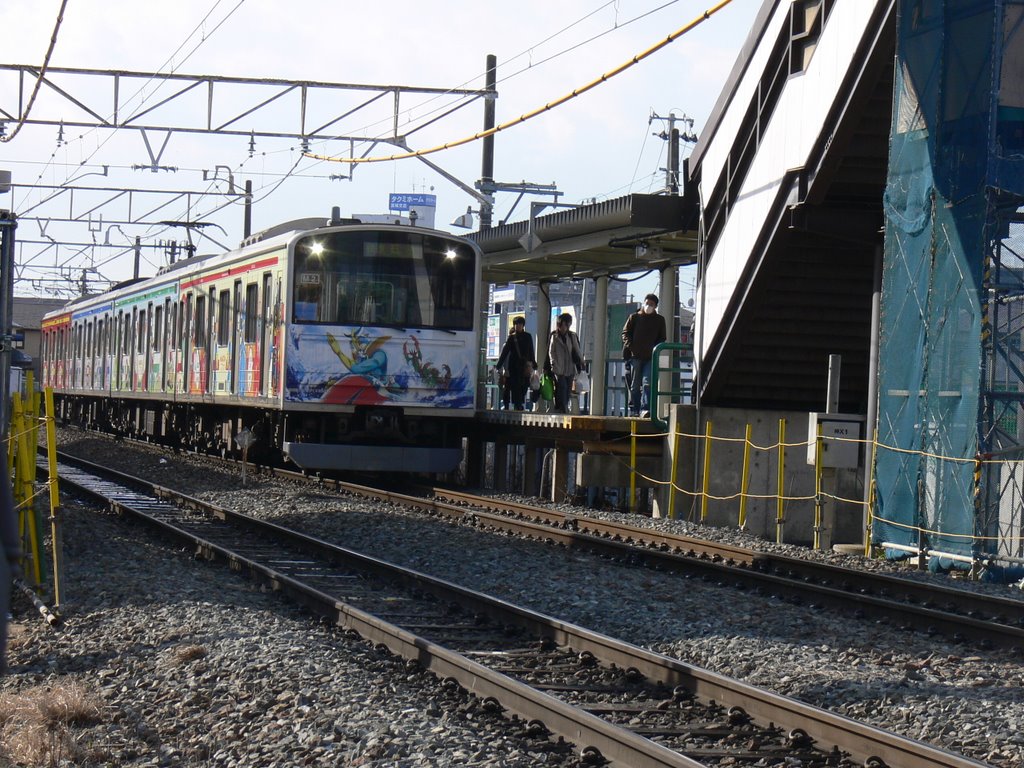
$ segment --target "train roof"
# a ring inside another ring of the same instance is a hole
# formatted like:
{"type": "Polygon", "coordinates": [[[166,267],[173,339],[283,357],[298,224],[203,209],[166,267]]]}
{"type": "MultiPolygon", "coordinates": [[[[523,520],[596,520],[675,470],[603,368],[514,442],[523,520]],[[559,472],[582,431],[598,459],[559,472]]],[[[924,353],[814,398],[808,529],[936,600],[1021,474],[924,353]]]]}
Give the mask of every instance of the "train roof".
{"type": "MultiPolygon", "coordinates": [[[[407,224],[365,223],[357,219],[328,219],[320,217],[299,219],[276,225],[246,238],[239,248],[219,254],[201,255],[181,260],[161,269],[155,276],[128,280],[117,284],[102,294],[83,296],[73,299],[59,309],[47,313],[45,317],[58,316],[63,313],[78,311],[107,303],[133,293],[170,282],[178,277],[176,273],[187,268],[200,268],[211,267],[224,262],[247,258],[257,254],[285,247],[294,238],[320,229],[336,231],[349,228],[358,230],[415,231],[434,236],[465,240],[459,235],[424,227],[411,227],[407,224]]],[[[466,240],[474,249],[479,249],[473,241],[466,240]]]]}

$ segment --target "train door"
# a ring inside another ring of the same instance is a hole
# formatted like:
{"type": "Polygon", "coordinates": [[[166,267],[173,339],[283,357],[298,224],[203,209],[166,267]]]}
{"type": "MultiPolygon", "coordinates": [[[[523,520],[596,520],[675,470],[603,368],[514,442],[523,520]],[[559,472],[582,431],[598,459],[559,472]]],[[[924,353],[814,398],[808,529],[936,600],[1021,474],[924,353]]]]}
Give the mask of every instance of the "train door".
{"type": "Polygon", "coordinates": [[[190,357],[189,379],[189,393],[200,394],[204,392],[207,378],[207,355],[208,345],[207,334],[208,312],[205,295],[197,294],[195,302],[192,341],[192,349],[190,357]]]}
{"type": "Polygon", "coordinates": [[[271,315],[271,297],[272,275],[268,273],[263,275],[262,282],[262,302],[260,310],[258,327],[259,343],[257,355],[259,364],[256,368],[258,372],[258,393],[264,396],[268,394],[269,367],[270,359],[268,351],[271,345],[271,337],[273,326],[271,315]]]}
{"type": "Polygon", "coordinates": [[[231,318],[231,290],[220,290],[218,297],[218,301],[214,339],[215,347],[215,367],[214,384],[212,390],[214,394],[229,392],[231,383],[231,348],[230,344],[232,327],[231,318]]]}
{"type": "Polygon", "coordinates": [[[238,395],[244,394],[244,385],[239,376],[239,371],[244,360],[240,347],[242,343],[243,334],[242,325],[244,321],[244,315],[242,301],[242,280],[236,280],[233,287],[232,304],[232,310],[227,317],[231,330],[229,345],[229,356],[230,362],[229,373],[228,390],[238,395]]]}
{"type": "Polygon", "coordinates": [[[173,384],[174,370],[174,322],[178,312],[178,302],[169,298],[164,300],[164,335],[162,340],[164,360],[164,375],[160,377],[160,391],[169,392],[173,384]]]}
{"type": "Polygon", "coordinates": [[[152,311],[152,303],[146,308],[139,310],[135,333],[133,390],[138,391],[146,391],[148,387],[147,365],[149,334],[149,322],[152,311]]]}
{"type": "Polygon", "coordinates": [[[111,389],[115,391],[119,390],[121,386],[121,379],[123,367],[121,359],[121,353],[123,333],[124,313],[119,311],[115,320],[115,333],[112,342],[112,366],[111,389]]]}
{"type": "Polygon", "coordinates": [[[260,360],[259,347],[260,331],[259,314],[260,310],[259,297],[259,284],[254,282],[247,285],[245,289],[244,318],[242,337],[242,346],[240,352],[238,394],[246,396],[257,396],[260,391],[260,360]]]}
{"type": "Polygon", "coordinates": [[[100,317],[96,322],[95,348],[96,348],[94,361],[93,384],[93,388],[99,390],[103,388],[104,382],[103,372],[105,355],[105,348],[103,344],[105,323],[104,318],[100,317]]]}
{"type": "Polygon", "coordinates": [[[164,365],[163,353],[164,323],[164,306],[150,304],[150,310],[152,317],[152,328],[149,347],[149,362],[148,391],[153,392],[162,391],[162,384],[164,365]]]}
{"type": "Polygon", "coordinates": [[[190,355],[192,294],[188,293],[179,303],[178,352],[175,368],[175,392],[188,393],[188,375],[190,363],[190,355]]]}
{"type": "Polygon", "coordinates": [[[215,354],[217,343],[218,328],[216,324],[217,316],[217,297],[216,288],[210,287],[208,294],[207,321],[207,375],[204,385],[204,391],[210,393],[215,392],[214,381],[216,363],[215,354]]]}

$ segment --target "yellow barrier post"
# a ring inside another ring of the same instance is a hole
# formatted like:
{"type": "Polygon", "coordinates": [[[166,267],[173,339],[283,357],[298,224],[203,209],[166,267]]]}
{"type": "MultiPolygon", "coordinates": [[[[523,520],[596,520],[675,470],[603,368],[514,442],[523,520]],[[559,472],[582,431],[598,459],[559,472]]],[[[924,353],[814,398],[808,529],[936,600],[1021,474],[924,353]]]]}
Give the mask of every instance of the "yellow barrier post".
{"type": "Polygon", "coordinates": [[[677,469],[679,458],[679,442],[680,438],[679,425],[679,421],[677,417],[674,421],[673,434],[673,440],[672,463],[670,477],[669,504],[669,519],[676,519],[675,504],[675,500],[677,477],[677,469]]]}
{"type": "Polygon", "coordinates": [[[864,557],[871,557],[873,519],[873,511],[876,489],[874,474],[875,459],[877,448],[877,438],[878,432],[876,428],[873,433],[873,437],[868,478],[868,498],[867,513],[865,516],[865,540],[864,557]]]}
{"type": "Polygon", "coordinates": [[[53,566],[54,589],[53,594],[55,611],[62,605],[62,530],[59,524],[59,492],[56,451],[57,441],[55,431],[55,414],[52,388],[46,387],[45,392],[47,455],[48,465],[48,480],[53,566]]]}
{"type": "Polygon", "coordinates": [[[34,463],[34,454],[29,450],[28,441],[29,430],[26,425],[25,414],[21,399],[20,393],[14,392],[12,400],[12,410],[11,433],[16,443],[15,501],[19,514],[19,530],[23,544],[23,550],[30,562],[34,585],[38,588],[42,582],[40,559],[41,549],[33,501],[33,489],[29,480],[32,471],[27,464],[34,463]]]}
{"type": "Polygon", "coordinates": [[[785,429],[786,423],[785,419],[779,419],[779,443],[778,447],[777,498],[776,539],[777,543],[783,543],[784,535],[784,476],[785,454],[785,429]]]}
{"type": "Polygon", "coordinates": [[[709,493],[712,427],[712,422],[709,420],[706,424],[705,435],[704,458],[700,522],[705,522],[707,515],[709,493]]]}
{"type": "Polygon", "coordinates": [[[815,505],[813,539],[813,546],[815,550],[819,550],[821,545],[822,510],[823,505],[821,481],[822,479],[822,452],[823,448],[822,427],[820,420],[817,425],[817,429],[815,447],[815,505]]]}
{"type": "Polygon", "coordinates": [[[749,485],[750,454],[752,445],[752,425],[748,423],[745,429],[745,438],[741,487],[740,505],[738,525],[741,530],[745,530],[749,485]]]}
{"type": "Polygon", "coordinates": [[[629,508],[630,513],[635,512],[636,504],[636,483],[637,461],[637,424],[635,420],[631,422],[631,441],[630,464],[629,508]]]}

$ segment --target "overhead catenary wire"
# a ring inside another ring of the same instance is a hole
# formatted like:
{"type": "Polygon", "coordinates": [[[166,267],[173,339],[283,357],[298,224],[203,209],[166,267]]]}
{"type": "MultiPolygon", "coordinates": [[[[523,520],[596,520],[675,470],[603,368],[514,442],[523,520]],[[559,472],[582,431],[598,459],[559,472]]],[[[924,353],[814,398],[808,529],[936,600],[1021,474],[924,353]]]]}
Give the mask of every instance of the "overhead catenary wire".
{"type": "Polygon", "coordinates": [[[7,143],[14,139],[20,131],[33,106],[42,84],[54,50],[68,0],[62,0],[55,25],[52,33],[50,42],[37,78],[36,82],[25,109],[19,118],[11,135],[7,136],[0,136],[0,142],[7,143]]]}
{"type": "Polygon", "coordinates": [[[520,124],[562,105],[604,83],[640,62],[695,28],[732,2],[732,0],[722,0],[713,7],[705,11],[698,17],[669,35],[664,39],[590,82],[551,102],[495,127],[469,136],[427,149],[376,157],[340,157],[304,152],[305,156],[318,160],[351,164],[393,161],[424,156],[467,144],[520,124]]]}

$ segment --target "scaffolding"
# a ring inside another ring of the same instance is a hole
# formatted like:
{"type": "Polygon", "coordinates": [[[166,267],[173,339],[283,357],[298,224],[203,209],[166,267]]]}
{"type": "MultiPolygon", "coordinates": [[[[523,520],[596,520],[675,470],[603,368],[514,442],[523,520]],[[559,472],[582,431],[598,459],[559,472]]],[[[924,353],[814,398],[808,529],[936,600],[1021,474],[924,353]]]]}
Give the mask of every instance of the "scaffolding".
{"type": "Polygon", "coordinates": [[[900,4],[889,171],[885,199],[886,232],[880,337],[878,443],[875,468],[876,484],[872,541],[959,554],[974,559],[1021,558],[1024,503],[1024,95],[1024,0],[905,0],[900,4]]]}

